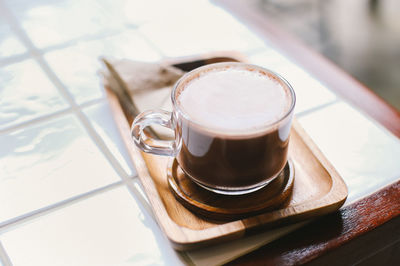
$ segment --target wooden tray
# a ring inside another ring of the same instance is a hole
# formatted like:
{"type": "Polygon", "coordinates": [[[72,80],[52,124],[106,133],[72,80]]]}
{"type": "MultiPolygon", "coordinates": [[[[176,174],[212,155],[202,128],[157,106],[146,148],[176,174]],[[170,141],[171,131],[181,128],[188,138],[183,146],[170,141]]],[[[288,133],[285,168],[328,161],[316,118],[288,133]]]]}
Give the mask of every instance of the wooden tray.
{"type": "MultiPolygon", "coordinates": [[[[168,187],[167,174],[167,169],[170,158],[143,153],[135,146],[130,136],[130,125],[131,117],[126,117],[115,94],[106,88],[107,95],[112,111],[121,135],[130,155],[159,224],[175,248],[179,250],[188,250],[219,242],[240,238],[248,234],[264,229],[283,225],[326,214],[334,211],[341,207],[347,198],[347,188],[344,182],[337,172],[300,126],[298,122],[294,119],[289,148],[289,155],[293,161],[295,174],[292,197],[285,206],[279,209],[243,219],[229,222],[218,222],[207,220],[191,212],[178,202],[168,187]]],[[[170,61],[174,65],[182,68],[186,71],[206,63],[226,61],[243,61],[243,56],[236,53],[218,53],[195,58],[184,58],[180,60],[170,61]]]]}

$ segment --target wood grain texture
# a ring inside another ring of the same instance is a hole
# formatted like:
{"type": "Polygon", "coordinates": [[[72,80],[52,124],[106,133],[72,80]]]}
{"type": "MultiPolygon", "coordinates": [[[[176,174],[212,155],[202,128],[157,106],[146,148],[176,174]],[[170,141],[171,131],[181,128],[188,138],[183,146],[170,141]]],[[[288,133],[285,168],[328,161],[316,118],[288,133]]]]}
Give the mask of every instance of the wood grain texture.
{"type": "Polygon", "coordinates": [[[374,242],[382,244],[385,237],[390,238],[392,242],[396,243],[399,239],[400,229],[400,218],[394,219],[400,215],[400,180],[392,185],[386,187],[370,196],[345,207],[336,212],[323,217],[307,225],[301,229],[240,258],[227,265],[295,265],[308,263],[320,256],[324,255],[338,247],[345,244],[353,244],[350,248],[342,249],[340,256],[329,256],[330,260],[321,258],[312,263],[315,265],[351,265],[361,260],[366,256],[378,251],[374,242]],[[389,229],[377,231],[376,235],[363,235],[367,232],[387,222],[390,226],[389,229]],[[350,243],[349,243],[352,239],[356,239],[350,243]],[[360,237],[360,241],[356,240],[360,237]]]}
{"type": "MultiPolygon", "coordinates": [[[[135,147],[131,138],[129,120],[125,115],[117,98],[110,90],[106,89],[108,99],[123,140],[134,163],[139,176],[159,224],[176,249],[186,250],[242,237],[246,234],[255,232],[263,229],[295,222],[329,213],[338,209],[344,202],[347,196],[347,187],[337,172],[308,136],[294,118],[289,149],[289,155],[294,164],[295,174],[292,196],[287,204],[278,209],[239,220],[227,222],[217,222],[206,219],[190,211],[178,202],[169,188],[167,177],[168,162],[170,158],[148,154],[141,152],[135,147]]],[[[209,59],[204,62],[214,62],[209,59]]]]}
{"type": "Polygon", "coordinates": [[[342,70],[326,58],[309,48],[296,38],[284,31],[275,23],[269,20],[267,16],[263,16],[254,11],[252,6],[241,0],[214,0],[214,2],[231,12],[246,24],[259,33],[259,36],[264,38],[284,54],[295,61],[303,68],[316,77],[331,90],[350,102],[355,106],[359,108],[365,113],[383,125],[395,135],[400,138],[400,112],[358,81],[342,70]]]}

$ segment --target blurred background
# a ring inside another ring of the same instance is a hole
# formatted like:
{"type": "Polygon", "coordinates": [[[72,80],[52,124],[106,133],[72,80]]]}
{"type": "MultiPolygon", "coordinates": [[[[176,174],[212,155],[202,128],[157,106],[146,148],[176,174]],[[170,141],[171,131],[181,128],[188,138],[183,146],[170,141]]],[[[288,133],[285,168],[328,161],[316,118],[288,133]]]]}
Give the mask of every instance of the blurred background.
{"type": "Polygon", "coordinates": [[[254,6],[253,11],[261,13],[295,35],[308,45],[324,55],[398,109],[400,109],[400,1],[396,0],[329,0],[325,1],[317,0],[258,0],[249,2],[254,6]]]}

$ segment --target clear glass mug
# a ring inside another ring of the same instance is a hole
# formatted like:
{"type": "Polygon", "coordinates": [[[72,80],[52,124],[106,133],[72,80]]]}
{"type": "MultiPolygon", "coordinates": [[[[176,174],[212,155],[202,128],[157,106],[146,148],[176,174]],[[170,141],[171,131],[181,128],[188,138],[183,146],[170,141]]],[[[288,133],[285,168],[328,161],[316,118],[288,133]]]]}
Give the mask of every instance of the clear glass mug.
{"type": "Polygon", "coordinates": [[[291,124],[296,100],[294,91],[288,82],[280,76],[269,70],[254,65],[228,62],[230,63],[220,63],[203,66],[185,74],[174,86],[171,95],[173,110],[169,112],[162,110],[145,111],[137,116],[132,125],[131,131],[134,142],[142,151],[158,155],[172,156],[176,158],[179,165],[188,177],[201,186],[216,193],[233,195],[248,193],[260,189],[276,177],[286,165],[291,124]],[[289,93],[290,107],[284,115],[272,123],[267,124],[255,133],[235,135],[224,135],[218,134],[213,130],[189,117],[182,109],[177,98],[188,82],[203,72],[211,70],[225,69],[227,67],[257,70],[279,82],[289,93]],[[154,123],[174,130],[175,140],[161,140],[152,138],[149,145],[148,137],[143,130],[154,123]]]}

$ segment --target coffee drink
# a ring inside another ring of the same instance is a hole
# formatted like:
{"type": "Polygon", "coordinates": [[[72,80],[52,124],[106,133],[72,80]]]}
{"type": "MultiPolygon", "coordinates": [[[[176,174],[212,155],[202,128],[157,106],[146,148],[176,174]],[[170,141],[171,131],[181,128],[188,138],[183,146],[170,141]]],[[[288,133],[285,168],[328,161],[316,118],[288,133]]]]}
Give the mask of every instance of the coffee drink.
{"type": "Polygon", "coordinates": [[[137,116],[132,126],[132,136],[137,146],[144,151],[160,155],[174,156],[182,170],[194,181],[207,189],[224,194],[242,194],[254,191],[264,186],[277,176],[284,167],[287,161],[289,135],[295,102],[294,91],[286,81],[278,75],[261,67],[247,64],[230,62],[207,65],[194,70],[184,75],[176,84],[171,95],[173,109],[172,113],[160,110],[145,112],[137,116]],[[175,141],[156,140],[157,145],[149,145],[145,140],[143,129],[152,124],[158,124],[173,129],[175,133],[175,141]]]}
{"type": "Polygon", "coordinates": [[[290,107],[291,101],[290,91],[284,87],[275,79],[269,78],[267,74],[254,70],[230,68],[225,70],[216,69],[201,73],[196,77],[188,81],[180,92],[177,100],[179,105],[186,114],[194,121],[208,128],[212,128],[217,132],[223,135],[235,135],[248,134],[278,120],[287,112],[290,107]]]}
{"type": "Polygon", "coordinates": [[[270,73],[250,66],[236,65],[227,65],[213,68],[207,68],[186,79],[176,90],[176,103],[189,120],[183,119],[178,127],[182,145],[177,157],[178,162],[183,170],[196,182],[208,188],[220,190],[235,191],[241,191],[260,186],[277,175],[283,168],[286,163],[290,125],[290,118],[277,126],[276,122],[284,118],[292,106],[292,97],[291,90],[286,83],[270,73]]]}

